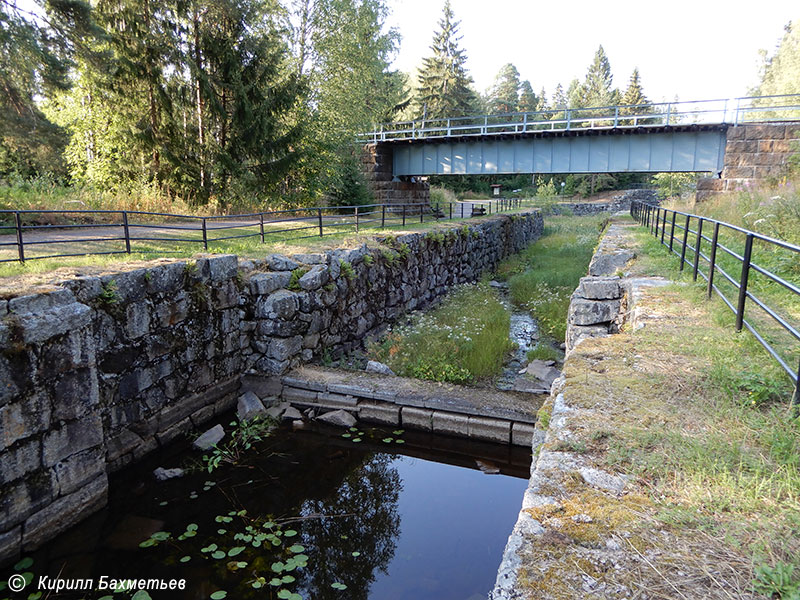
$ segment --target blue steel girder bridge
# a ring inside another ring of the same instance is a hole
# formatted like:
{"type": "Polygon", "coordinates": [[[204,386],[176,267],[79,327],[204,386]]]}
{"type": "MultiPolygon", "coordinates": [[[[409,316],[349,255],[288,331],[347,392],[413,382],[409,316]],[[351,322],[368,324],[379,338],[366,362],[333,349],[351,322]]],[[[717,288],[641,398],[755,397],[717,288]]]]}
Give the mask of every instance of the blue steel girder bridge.
{"type": "Polygon", "coordinates": [[[436,175],[528,174],[581,174],[627,172],[647,173],[668,172],[708,172],[719,173],[723,170],[728,128],[755,123],[776,123],[800,120],[800,95],[782,95],[716,100],[566,109],[561,110],[418,120],[387,124],[360,138],[362,142],[390,146],[392,151],[392,175],[397,178],[436,175]]]}

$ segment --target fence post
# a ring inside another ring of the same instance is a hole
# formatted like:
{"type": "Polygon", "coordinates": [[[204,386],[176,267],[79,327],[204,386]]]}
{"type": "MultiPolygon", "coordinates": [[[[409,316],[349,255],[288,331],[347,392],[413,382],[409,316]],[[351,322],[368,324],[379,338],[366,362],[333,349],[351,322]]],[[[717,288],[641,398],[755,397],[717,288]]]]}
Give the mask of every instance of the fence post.
{"type": "Polygon", "coordinates": [[[707,288],[707,296],[710,300],[713,290],[713,284],[715,272],[716,255],[717,251],[718,239],[720,224],[717,222],[714,227],[714,232],[712,238],[712,245],[710,259],[709,272],[707,288]]]}
{"type": "Polygon", "coordinates": [[[204,218],[202,218],[202,231],[204,248],[207,252],[208,248],[207,227],[207,220],[204,216],[204,218]]]}
{"type": "Polygon", "coordinates": [[[448,203],[449,209],[449,220],[452,220],[453,218],[453,206],[452,202],[450,202],[448,203]]]}
{"type": "Polygon", "coordinates": [[[402,207],[402,225],[405,226],[406,224],[406,204],[403,204],[402,207]]]}
{"type": "Polygon", "coordinates": [[[667,213],[666,209],[662,212],[662,217],[661,238],[660,242],[663,246],[664,244],[665,233],[666,227],[666,223],[667,213]]]}
{"type": "Polygon", "coordinates": [[[673,246],[675,226],[676,219],[677,213],[673,211],[672,215],[671,224],[670,240],[669,249],[671,253],[673,250],[673,246]]]}
{"type": "Polygon", "coordinates": [[[18,249],[18,253],[19,261],[23,263],[25,262],[24,246],[20,213],[19,211],[15,211],[15,219],[16,233],[18,249]]]}
{"type": "Polygon", "coordinates": [[[264,221],[264,217],[263,213],[259,213],[260,219],[260,233],[261,243],[264,244],[265,242],[264,221]]]}
{"type": "Polygon", "coordinates": [[[381,228],[385,228],[386,207],[386,205],[382,203],[381,207],[382,211],[381,218],[381,228]]]}
{"type": "Polygon", "coordinates": [[[791,405],[793,409],[793,417],[796,418],[800,415],[800,361],[798,361],[798,366],[796,382],[795,388],[792,400],[791,405]]]}
{"type": "Polygon", "coordinates": [[[324,237],[323,228],[322,210],[319,206],[317,209],[318,223],[319,233],[320,237],[324,237]]]}
{"type": "Polygon", "coordinates": [[[358,206],[355,206],[354,209],[355,221],[355,225],[356,233],[360,232],[359,231],[359,217],[358,206]]]}
{"type": "Polygon", "coordinates": [[[129,227],[128,216],[127,211],[122,211],[123,222],[125,241],[126,247],[126,251],[129,255],[131,252],[131,248],[129,227]]]}
{"type": "Polygon", "coordinates": [[[696,242],[695,247],[695,254],[693,266],[693,281],[697,281],[699,263],[700,253],[700,248],[702,240],[702,232],[704,220],[703,218],[699,218],[698,227],[696,242]]]}
{"type": "Polygon", "coordinates": [[[680,272],[684,270],[685,261],[685,257],[687,245],[689,229],[690,219],[690,215],[687,214],[685,222],[683,239],[682,246],[681,257],[680,272]]]}
{"type": "Polygon", "coordinates": [[[420,223],[423,223],[424,221],[424,213],[423,206],[420,202],[419,206],[420,218],[420,223]]]}
{"type": "Polygon", "coordinates": [[[465,218],[464,217],[464,204],[462,201],[461,206],[461,219],[465,218]]]}
{"type": "Polygon", "coordinates": [[[658,237],[659,230],[659,226],[661,215],[661,211],[660,207],[656,207],[656,216],[654,224],[654,235],[657,239],[658,237]]]}
{"type": "Polygon", "coordinates": [[[736,318],[736,330],[741,331],[743,325],[745,304],[746,300],[753,241],[754,237],[753,234],[748,234],[746,240],[745,248],[739,287],[739,294],[736,318]]]}

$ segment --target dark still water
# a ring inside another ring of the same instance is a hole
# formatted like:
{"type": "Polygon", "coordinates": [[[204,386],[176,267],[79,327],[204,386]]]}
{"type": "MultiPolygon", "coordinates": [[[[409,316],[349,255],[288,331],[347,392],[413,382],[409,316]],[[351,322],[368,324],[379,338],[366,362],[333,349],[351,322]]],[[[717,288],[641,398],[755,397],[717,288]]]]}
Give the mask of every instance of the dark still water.
{"type": "MultiPolygon", "coordinates": [[[[235,465],[225,465],[208,474],[196,454],[179,445],[111,480],[110,507],[57,539],[16,567],[17,572],[33,574],[33,580],[21,594],[0,591],[0,598],[26,598],[39,590],[42,575],[51,587],[60,579],[63,585],[78,578],[91,582],[91,590],[42,594],[42,598],[75,598],[94,600],[112,596],[110,589],[97,589],[112,579],[185,580],[185,589],[161,590],[151,583],[147,593],[112,594],[113,598],[206,600],[210,598],[316,600],[483,600],[493,585],[506,540],[514,524],[527,481],[531,452],[408,432],[363,428],[344,438],[341,430],[309,432],[280,430],[235,465]],[[196,468],[181,479],[155,483],[150,472],[156,466],[186,466],[194,463],[196,468]],[[501,473],[490,475],[477,469],[476,459],[501,473]]],[[[14,565],[1,571],[4,583],[14,571],[14,565]]]]}

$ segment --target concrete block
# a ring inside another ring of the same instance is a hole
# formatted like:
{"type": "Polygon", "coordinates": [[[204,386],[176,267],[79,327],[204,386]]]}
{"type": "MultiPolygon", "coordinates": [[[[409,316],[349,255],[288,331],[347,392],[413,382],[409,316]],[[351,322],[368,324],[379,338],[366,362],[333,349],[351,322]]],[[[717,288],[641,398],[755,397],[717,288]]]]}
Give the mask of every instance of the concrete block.
{"type": "Polygon", "coordinates": [[[432,417],[432,430],[437,433],[462,437],[469,437],[469,417],[453,413],[449,413],[440,411],[434,411],[432,417]]]}
{"type": "Polygon", "coordinates": [[[313,391],[324,392],[327,390],[326,384],[315,381],[303,379],[298,377],[290,376],[285,376],[280,379],[282,384],[287,386],[309,390],[313,391]]]}
{"type": "Polygon", "coordinates": [[[535,426],[527,423],[513,422],[511,429],[511,444],[517,446],[521,446],[530,448],[532,445],[535,428],[535,426]]]}
{"type": "Polygon", "coordinates": [[[350,395],[334,394],[332,393],[322,392],[317,395],[319,403],[331,406],[337,406],[354,408],[358,403],[357,399],[350,395]]]}
{"type": "Polygon", "coordinates": [[[417,429],[427,431],[432,431],[432,421],[433,411],[429,409],[406,406],[401,407],[401,426],[411,429],[417,429]]]}
{"type": "Polygon", "coordinates": [[[317,403],[318,399],[318,393],[310,390],[307,390],[290,387],[284,387],[281,396],[282,400],[293,403],[297,402],[300,403],[317,403]]]}
{"type": "Polygon", "coordinates": [[[509,444],[511,435],[511,423],[510,421],[481,417],[470,416],[468,422],[469,437],[482,440],[509,444]]]}
{"type": "Polygon", "coordinates": [[[359,419],[368,422],[394,426],[399,426],[401,422],[400,416],[401,408],[395,405],[391,405],[361,402],[359,405],[359,419]]]}

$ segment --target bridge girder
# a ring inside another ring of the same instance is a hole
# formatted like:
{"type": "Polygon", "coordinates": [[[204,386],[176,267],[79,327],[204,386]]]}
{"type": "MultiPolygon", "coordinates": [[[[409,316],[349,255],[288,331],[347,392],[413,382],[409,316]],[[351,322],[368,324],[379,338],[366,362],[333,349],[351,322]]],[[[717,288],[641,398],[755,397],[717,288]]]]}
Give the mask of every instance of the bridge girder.
{"type": "Polygon", "coordinates": [[[637,173],[676,172],[720,172],[723,168],[727,125],[696,125],[673,127],[652,127],[623,130],[611,129],[599,130],[544,131],[498,137],[468,137],[382,142],[391,146],[393,151],[393,176],[510,174],[581,174],[627,172],[637,173]]]}

